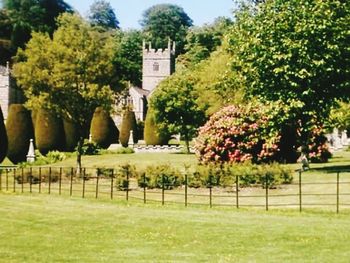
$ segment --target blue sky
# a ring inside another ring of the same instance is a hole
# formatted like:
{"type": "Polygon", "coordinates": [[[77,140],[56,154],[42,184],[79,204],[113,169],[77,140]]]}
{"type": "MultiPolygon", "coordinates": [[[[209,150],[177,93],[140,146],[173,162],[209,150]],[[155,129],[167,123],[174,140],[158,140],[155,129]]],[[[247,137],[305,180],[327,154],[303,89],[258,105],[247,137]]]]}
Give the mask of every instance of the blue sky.
{"type": "MultiPolygon", "coordinates": [[[[204,24],[213,22],[216,17],[220,16],[224,16],[232,18],[232,11],[234,4],[232,0],[159,0],[109,0],[112,6],[120,23],[120,27],[124,29],[131,28],[140,28],[139,21],[142,17],[142,13],[148,8],[156,4],[163,3],[169,3],[181,6],[192,19],[195,25],[199,26],[204,24]]],[[[85,16],[94,0],[65,0],[65,2],[69,4],[81,14],[85,16]]]]}

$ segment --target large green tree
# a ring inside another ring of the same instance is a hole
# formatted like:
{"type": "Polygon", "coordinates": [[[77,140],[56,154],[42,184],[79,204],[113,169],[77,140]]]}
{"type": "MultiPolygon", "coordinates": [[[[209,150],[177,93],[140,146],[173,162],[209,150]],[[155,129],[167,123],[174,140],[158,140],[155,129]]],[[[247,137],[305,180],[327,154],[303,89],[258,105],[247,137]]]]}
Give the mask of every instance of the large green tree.
{"type": "Polygon", "coordinates": [[[177,47],[177,55],[183,52],[187,31],[190,26],[192,26],[192,20],[183,9],[182,7],[176,5],[170,4],[159,4],[153,6],[146,10],[143,14],[142,20],[140,22],[143,28],[144,33],[156,48],[163,48],[167,46],[168,40],[169,38],[174,41],[176,41],[177,47]]]}
{"type": "Polygon", "coordinates": [[[160,129],[166,130],[173,134],[180,134],[186,143],[187,152],[189,152],[189,141],[196,135],[198,127],[205,123],[205,110],[199,106],[197,102],[198,94],[194,88],[194,80],[190,78],[183,78],[177,75],[173,75],[161,83],[151,96],[150,105],[154,113],[155,120],[160,129]]]}
{"type": "Polygon", "coordinates": [[[80,17],[78,15],[65,13],[58,20],[59,27],[51,40],[48,34],[34,33],[25,50],[21,50],[17,56],[18,62],[14,65],[13,72],[19,84],[23,89],[27,99],[27,107],[31,109],[38,109],[42,108],[54,113],[63,118],[76,124],[79,129],[79,138],[77,160],[78,168],[81,168],[81,149],[83,140],[87,135],[91,118],[96,107],[101,106],[108,112],[113,102],[113,93],[109,85],[111,77],[114,73],[111,61],[114,47],[114,40],[108,35],[99,33],[80,17]]]}
{"type": "Polygon", "coordinates": [[[102,0],[95,0],[93,4],[90,6],[90,10],[88,18],[91,24],[95,26],[98,26],[106,30],[119,28],[119,22],[112,7],[109,2],[102,0]]]}
{"type": "Polygon", "coordinates": [[[263,101],[274,101],[281,100],[288,105],[292,101],[299,101],[300,109],[289,122],[288,127],[302,127],[299,131],[301,135],[301,143],[306,144],[314,123],[321,122],[328,117],[329,111],[336,99],[342,98],[348,100],[350,96],[350,52],[349,48],[350,38],[349,22],[350,18],[350,2],[337,0],[293,0],[285,1],[273,0],[257,7],[246,5],[237,15],[235,25],[228,36],[229,42],[229,50],[232,55],[232,69],[242,76],[247,95],[256,96],[263,101]]]}
{"type": "Polygon", "coordinates": [[[24,47],[25,43],[29,40],[33,31],[53,33],[56,28],[56,18],[62,13],[67,11],[72,12],[72,8],[63,0],[3,0],[3,7],[7,12],[11,22],[12,29],[8,38],[11,40],[12,52],[15,53],[18,47],[24,47]]]}

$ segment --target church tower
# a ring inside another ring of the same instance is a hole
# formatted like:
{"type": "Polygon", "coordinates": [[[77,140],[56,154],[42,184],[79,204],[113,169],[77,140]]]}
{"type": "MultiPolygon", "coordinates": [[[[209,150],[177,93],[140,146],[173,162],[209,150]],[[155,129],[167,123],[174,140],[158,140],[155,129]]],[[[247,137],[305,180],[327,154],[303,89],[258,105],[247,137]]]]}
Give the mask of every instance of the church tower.
{"type": "Polygon", "coordinates": [[[10,102],[10,80],[9,63],[7,63],[6,67],[0,65],[0,104],[3,114],[5,121],[7,118],[8,113],[8,109],[10,102]]]}
{"type": "Polygon", "coordinates": [[[143,66],[142,73],[143,71],[142,84],[142,89],[149,91],[151,93],[161,81],[172,74],[175,70],[175,42],[171,43],[170,38],[168,42],[168,47],[164,49],[159,49],[157,50],[153,49],[150,42],[146,48],[146,42],[143,42],[143,66]]]}

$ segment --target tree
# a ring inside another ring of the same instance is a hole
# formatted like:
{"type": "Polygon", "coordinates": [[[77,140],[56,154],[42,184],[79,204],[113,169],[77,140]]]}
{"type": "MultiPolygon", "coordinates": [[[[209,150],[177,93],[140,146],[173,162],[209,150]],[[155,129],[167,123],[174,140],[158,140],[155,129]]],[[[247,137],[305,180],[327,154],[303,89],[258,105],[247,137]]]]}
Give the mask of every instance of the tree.
{"type": "Polygon", "coordinates": [[[6,156],[7,151],[8,147],[8,139],[4,122],[3,114],[0,106],[0,163],[3,161],[6,156]]]}
{"type": "Polygon", "coordinates": [[[343,98],[347,100],[350,98],[350,66],[349,46],[350,36],[348,32],[350,16],[350,1],[342,1],[304,0],[300,1],[293,0],[289,1],[268,1],[257,8],[246,7],[238,12],[235,25],[228,36],[229,42],[229,50],[233,56],[231,62],[233,71],[238,72],[244,82],[245,89],[248,96],[256,96],[263,101],[274,101],[281,100],[287,104],[293,101],[298,101],[302,106],[299,112],[292,121],[292,126],[297,127],[301,123],[302,130],[299,138],[301,145],[306,145],[310,139],[312,128],[315,123],[322,122],[328,117],[329,111],[335,100],[343,98]]]}
{"type": "Polygon", "coordinates": [[[11,56],[11,44],[10,37],[11,39],[12,26],[11,21],[8,14],[8,11],[4,9],[0,9],[0,64],[5,65],[11,56]]]}
{"type": "Polygon", "coordinates": [[[4,8],[8,13],[12,26],[12,30],[9,39],[11,39],[12,51],[14,54],[19,46],[23,48],[30,38],[33,31],[40,32],[47,32],[52,34],[56,28],[56,19],[61,13],[68,12],[72,12],[72,8],[62,0],[3,0],[4,8]]]}
{"type": "Polygon", "coordinates": [[[116,38],[117,48],[116,47],[113,63],[118,73],[118,77],[119,81],[130,82],[136,86],[141,86],[142,82],[142,47],[143,37],[141,32],[137,30],[127,30],[129,31],[120,32],[116,38]]]}
{"type": "Polygon", "coordinates": [[[33,129],[31,117],[30,112],[21,104],[10,104],[9,110],[8,117],[6,121],[6,126],[8,137],[8,148],[7,155],[11,162],[17,164],[17,163],[26,161],[26,157],[28,153],[30,143],[30,139],[33,139],[33,129]]]}
{"type": "Polygon", "coordinates": [[[125,110],[123,114],[123,115],[120,132],[119,137],[120,143],[121,143],[123,147],[128,147],[128,144],[130,136],[131,131],[133,131],[133,139],[134,143],[138,143],[138,135],[137,124],[135,114],[134,112],[129,110],[125,110]]]}
{"type": "Polygon", "coordinates": [[[106,149],[114,142],[118,142],[119,132],[112,119],[108,113],[104,111],[101,107],[97,107],[95,111],[91,122],[90,133],[92,137],[92,141],[96,143],[97,143],[97,145],[104,149],[106,149]]]}
{"type": "Polygon", "coordinates": [[[167,46],[168,40],[169,38],[177,43],[176,50],[177,54],[181,54],[183,52],[184,44],[188,28],[192,25],[192,20],[181,7],[171,4],[159,4],[151,7],[144,12],[142,18],[140,22],[143,28],[144,32],[148,38],[156,48],[163,48],[167,46]]]}
{"type": "Polygon", "coordinates": [[[144,132],[144,139],[146,144],[149,145],[163,145],[167,144],[170,138],[170,135],[163,131],[161,131],[155,121],[154,113],[149,109],[147,112],[145,123],[144,132]]]}
{"type": "Polygon", "coordinates": [[[45,109],[56,114],[63,119],[73,122],[78,126],[79,138],[77,149],[77,160],[78,172],[81,167],[81,152],[84,139],[88,134],[90,122],[95,108],[101,106],[109,113],[113,100],[113,93],[109,85],[110,80],[114,73],[111,60],[114,47],[113,40],[110,35],[102,34],[92,27],[77,15],[65,13],[58,20],[59,27],[51,40],[48,34],[34,33],[25,50],[21,50],[17,55],[17,62],[12,69],[18,83],[22,87],[27,98],[26,105],[31,109],[45,109]]]}
{"type": "Polygon", "coordinates": [[[180,134],[185,139],[187,152],[189,153],[189,142],[195,135],[199,126],[201,126],[205,121],[205,109],[200,108],[197,103],[198,94],[194,88],[194,81],[190,78],[183,78],[176,75],[172,75],[161,83],[151,96],[150,103],[151,110],[154,110],[155,120],[161,130],[167,130],[172,134],[180,134]]]}
{"type": "Polygon", "coordinates": [[[98,26],[106,30],[119,28],[119,22],[116,17],[115,13],[109,2],[102,0],[95,0],[93,4],[90,7],[90,13],[88,18],[90,22],[93,26],[98,26]]]}
{"type": "Polygon", "coordinates": [[[65,138],[63,124],[62,119],[61,119],[53,113],[42,109],[42,110],[37,111],[36,115],[36,119],[34,128],[35,134],[35,140],[36,146],[40,153],[46,155],[50,151],[60,150],[64,150],[65,142],[65,138]]]}

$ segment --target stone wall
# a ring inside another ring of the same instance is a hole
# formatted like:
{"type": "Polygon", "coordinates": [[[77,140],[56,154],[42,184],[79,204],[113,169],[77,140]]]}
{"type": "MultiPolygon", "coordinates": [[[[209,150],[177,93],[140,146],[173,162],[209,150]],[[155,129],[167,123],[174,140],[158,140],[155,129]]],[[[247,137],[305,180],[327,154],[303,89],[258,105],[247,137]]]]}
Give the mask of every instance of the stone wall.
{"type": "Polygon", "coordinates": [[[8,67],[6,67],[0,66],[0,104],[4,117],[5,121],[7,118],[8,112],[8,108],[10,101],[10,80],[9,71],[8,67]]]}

